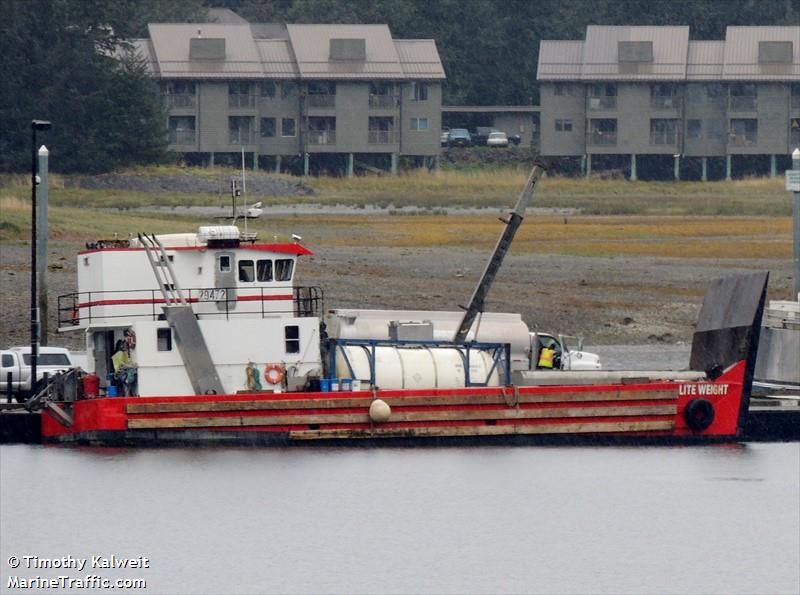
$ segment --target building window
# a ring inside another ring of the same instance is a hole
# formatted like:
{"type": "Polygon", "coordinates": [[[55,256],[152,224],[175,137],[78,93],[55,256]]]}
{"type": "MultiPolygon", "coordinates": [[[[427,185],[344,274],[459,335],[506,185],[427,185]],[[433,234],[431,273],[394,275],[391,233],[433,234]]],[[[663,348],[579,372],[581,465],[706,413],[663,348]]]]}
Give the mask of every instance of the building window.
{"type": "Polygon", "coordinates": [[[709,102],[713,102],[718,99],[724,97],[725,93],[725,90],[723,85],[719,83],[705,83],[706,96],[709,102]]]}
{"type": "Polygon", "coordinates": [[[158,328],[157,331],[157,351],[163,352],[172,350],[172,333],[170,328],[158,328]]]}
{"type": "Polygon", "coordinates": [[[332,145],[336,143],[336,117],[309,117],[308,122],[308,143],[312,145],[332,145]]]}
{"type": "Polygon", "coordinates": [[[571,119],[555,119],[555,130],[559,132],[569,132],[573,131],[573,123],[571,119]]]}
{"type": "Polygon", "coordinates": [[[168,123],[169,129],[169,140],[170,144],[181,145],[192,145],[196,142],[195,125],[195,116],[171,116],[168,123]]]}
{"type": "Polygon", "coordinates": [[[283,82],[281,86],[281,95],[282,99],[289,99],[297,97],[298,92],[297,85],[291,82],[283,82]]]}
{"type": "Polygon", "coordinates": [[[272,81],[269,81],[260,83],[260,93],[261,97],[274,98],[276,94],[277,88],[276,82],[272,81]]]}
{"type": "Polygon", "coordinates": [[[285,327],[285,351],[287,354],[300,353],[299,326],[292,325],[285,327]]]}
{"type": "Polygon", "coordinates": [[[383,82],[370,82],[369,99],[369,107],[372,109],[393,109],[395,106],[395,99],[393,93],[393,87],[391,83],[383,82]]]}
{"type": "Polygon", "coordinates": [[[757,144],[757,135],[758,123],[757,119],[730,119],[730,129],[729,133],[730,145],[735,146],[751,146],[757,144]]]}
{"type": "Polygon", "coordinates": [[[411,96],[413,101],[424,101],[428,100],[429,93],[428,84],[421,82],[412,82],[412,94],[411,96]]]}
{"type": "Polygon", "coordinates": [[[680,106],[680,91],[678,86],[674,84],[653,84],[651,87],[651,107],[657,109],[678,109],[680,106]]]}
{"type": "Polygon", "coordinates": [[[664,145],[673,146],[677,144],[678,136],[678,119],[651,119],[650,124],[650,141],[651,145],[664,145]]]}
{"type": "Polygon", "coordinates": [[[688,119],[687,122],[687,135],[688,139],[694,140],[698,140],[702,138],[702,120],[698,119],[688,119]]]}
{"type": "Polygon", "coordinates": [[[194,83],[177,81],[166,84],[166,92],[168,100],[168,104],[170,108],[195,108],[195,102],[196,88],[194,83]]]}
{"type": "Polygon", "coordinates": [[[275,268],[274,272],[276,281],[290,281],[292,277],[293,267],[294,260],[290,259],[277,259],[275,262],[275,268]]]}
{"type": "Polygon", "coordinates": [[[294,118],[282,118],[281,123],[281,137],[292,137],[296,136],[296,124],[294,118]]]}
{"type": "Polygon", "coordinates": [[[424,131],[428,130],[428,118],[416,118],[412,117],[411,120],[410,129],[413,131],[424,131]]]}
{"type": "Polygon", "coordinates": [[[317,81],[308,84],[307,102],[309,107],[316,107],[318,108],[335,107],[336,83],[327,81],[317,81]]]}
{"type": "Polygon", "coordinates": [[[395,142],[394,127],[394,118],[390,117],[369,117],[368,124],[368,142],[371,144],[390,144],[395,142]]]}
{"type": "Polygon", "coordinates": [[[255,106],[255,98],[253,94],[252,85],[248,83],[235,82],[237,83],[229,83],[228,87],[229,99],[229,107],[234,108],[251,108],[255,106]]]}
{"type": "Polygon", "coordinates": [[[251,282],[255,281],[254,264],[252,260],[240,260],[238,264],[239,278],[239,282],[251,282]]]}
{"type": "Polygon", "coordinates": [[[261,259],[257,261],[257,280],[260,282],[268,282],[273,280],[273,265],[272,260],[268,259],[261,259]]]}
{"type": "Polygon", "coordinates": [[[792,83],[791,88],[791,109],[800,109],[800,83],[792,83]]]}
{"type": "Polygon", "coordinates": [[[270,138],[276,136],[276,119],[273,117],[269,117],[265,118],[261,118],[260,133],[261,137],[270,138]]]}
{"type": "Polygon", "coordinates": [[[229,116],[229,140],[231,145],[245,145],[254,143],[254,128],[255,118],[248,116],[229,116]]]}
{"type": "Polygon", "coordinates": [[[617,89],[616,84],[594,84],[589,86],[589,108],[593,110],[612,109],[616,109],[617,89]]]}
{"type": "Polygon", "coordinates": [[[757,88],[755,84],[734,84],[729,87],[729,109],[739,111],[754,111],[757,107],[757,88]]]}
{"type": "Polygon", "coordinates": [[[589,144],[594,145],[617,145],[617,119],[590,119],[589,144]]]}
{"type": "Polygon", "coordinates": [[[554,95],[559,96],[564,96],[570,94],[568,85],[561,83],[555,83],[554,88],[554,95]]]}

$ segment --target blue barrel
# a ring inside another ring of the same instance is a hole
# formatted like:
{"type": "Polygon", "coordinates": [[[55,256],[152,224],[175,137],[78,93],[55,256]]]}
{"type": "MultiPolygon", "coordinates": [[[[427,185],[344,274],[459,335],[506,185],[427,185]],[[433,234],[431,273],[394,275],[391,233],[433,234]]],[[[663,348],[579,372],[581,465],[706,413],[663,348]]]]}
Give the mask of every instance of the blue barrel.
{"type": "Polygon", "coordinates": [[[340,389],[341,391],[350,392],[352,389],[351,379],[349,378],[344,378],[340,379],[340,389]]]}
{"type": "Polygon", "coordinates": [[[330,392],[330,380],[326,378],[320,378],[320,391],[323,392],[330,392]]]}

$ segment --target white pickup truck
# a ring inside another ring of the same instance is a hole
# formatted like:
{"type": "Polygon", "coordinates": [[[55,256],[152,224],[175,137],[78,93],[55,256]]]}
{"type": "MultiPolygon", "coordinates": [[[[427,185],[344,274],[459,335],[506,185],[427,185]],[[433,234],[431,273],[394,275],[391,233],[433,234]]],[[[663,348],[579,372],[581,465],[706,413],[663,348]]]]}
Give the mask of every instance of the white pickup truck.
{"type": "MultiPolygon", "coordinates": [[[[8,394],[8,382],[10,373],[11,387],[11,393],[18,401],[22,401],[29,396],[31,388],[31,371],[30,367],[31,355],[31,349],[29,345],[24,347],[14,347],[0,351],[0,400],[8,394]]],[[[45,375],[52,376],[76,366],[75,361],[67,348],[43,346],[39,348],[37,360],[37,381],[43,379],[45,375]]]]}
{"type": "Polygon", "coordinates": [[[567,335],[554,336],[546,333],[530,332],[530,355],[529,370],[536,370],[538,366],[539,355],[543,346],[555,350],[554,368],[561,370],[600,370],[602,366],[598,354],[582,351],[582,339],[567,335]],[[577,344],[577,349],[571,349],[567,344],[567,340],[574,340],[577,344]]]}

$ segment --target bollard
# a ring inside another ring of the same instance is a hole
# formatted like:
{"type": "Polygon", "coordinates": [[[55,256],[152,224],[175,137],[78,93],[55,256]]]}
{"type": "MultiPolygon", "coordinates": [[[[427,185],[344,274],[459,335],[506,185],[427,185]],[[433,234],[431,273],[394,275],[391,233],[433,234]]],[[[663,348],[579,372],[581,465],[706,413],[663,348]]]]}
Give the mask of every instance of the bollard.
{"type": "Polygon", "coordinates": [[[8,372],[6,380],[7,384],[7,388],[6,386],[7,392],[7,402],[10,403],[12,402],[12,397],[13,393],[12,388],[12,376],[13,378],[12,372],[8,372]]]}

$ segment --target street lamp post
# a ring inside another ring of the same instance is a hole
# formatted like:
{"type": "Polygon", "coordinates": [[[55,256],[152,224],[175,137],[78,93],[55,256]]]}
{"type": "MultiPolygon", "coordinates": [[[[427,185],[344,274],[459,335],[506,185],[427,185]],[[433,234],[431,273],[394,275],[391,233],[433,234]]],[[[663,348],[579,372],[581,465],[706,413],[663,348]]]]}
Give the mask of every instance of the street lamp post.
{"type": "Polygon", "coordinates": [[[37,301],[37,216],[36,212],[37,204],[37,159],[36,136],[37,130],[47,130],[51,128],[51,122],[43,120],[31,120],[32,137],[31,156],[31,210],[32,214],[31,225],[31,325],[30,329],[31,341],[30,367],[31,371],[31,389],[33,389],[36,382],[37,372],[39,329],[39,317],[37,301]]]}

